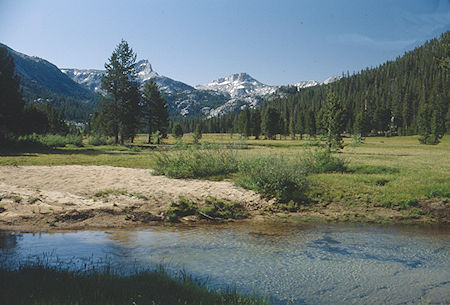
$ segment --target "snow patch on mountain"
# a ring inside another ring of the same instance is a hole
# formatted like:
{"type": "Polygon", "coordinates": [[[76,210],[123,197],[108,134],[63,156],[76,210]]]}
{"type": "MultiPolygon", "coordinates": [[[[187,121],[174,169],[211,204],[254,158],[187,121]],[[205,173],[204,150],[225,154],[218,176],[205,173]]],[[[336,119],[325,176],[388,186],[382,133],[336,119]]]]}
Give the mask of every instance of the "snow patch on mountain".
{"type": "Polygon", "coordinates": [[[232,98],[239,98],[251,96],[263,96],[268,95],[275,92],[278,86],[272,86],[266,85],[258,81],[246,73],[241,73],[237,74],[233,74],[229,76],[224,78],[220,78],[211,82],[207,84],[195,86],[196,89],[205,90],[209,90],[221,92],[227,94],[232,98]]]}
{"type": "Polygon", "coordinates": [[[341,76],[335,75],[332,76],[328,78],[324,81],[321,83],[326,85],[334,82],[335,82],[341,79],[341,76]]]}

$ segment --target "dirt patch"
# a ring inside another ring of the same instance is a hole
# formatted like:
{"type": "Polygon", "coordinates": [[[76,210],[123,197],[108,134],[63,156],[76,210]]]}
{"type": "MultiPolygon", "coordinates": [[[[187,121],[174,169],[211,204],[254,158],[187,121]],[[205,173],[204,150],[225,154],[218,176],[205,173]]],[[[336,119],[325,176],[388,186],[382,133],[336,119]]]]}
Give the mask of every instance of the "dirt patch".
{"type": "Polygon", "coordinates": [[[422,210],[424,214],[427,214],[432,216],[435,218],[444,220],[448,220],[450,217],[450,203],[447,201],[448,199],[444,202],[444,198],[440,198],[438,197],[436,198],[432,198],[420,201],[419,204],[420,209],[422,210]]]}
{"type": "MultiPolygon", "coordinates": [[[[171,202],[183,197],[196,202],[202,202],[209,197],[230,201],[237,201],[243,205],[250,215],[256,214],[259,209],[273,205],[273,201],[266,200],[256,193],[236,186],[230,182],[219,182],[200,180],[169,179],[163,176],[152,176],[150,170],[112,167],[108,166],[12,166],[0,167],[0,228],[23,228],[34,231],[51,229],[92,228],[104,228],[157,223],[164,221],[164,214],[171,202]]],[[[191,217],[185,221],[191,222],[196,220],[191,217]]]]}

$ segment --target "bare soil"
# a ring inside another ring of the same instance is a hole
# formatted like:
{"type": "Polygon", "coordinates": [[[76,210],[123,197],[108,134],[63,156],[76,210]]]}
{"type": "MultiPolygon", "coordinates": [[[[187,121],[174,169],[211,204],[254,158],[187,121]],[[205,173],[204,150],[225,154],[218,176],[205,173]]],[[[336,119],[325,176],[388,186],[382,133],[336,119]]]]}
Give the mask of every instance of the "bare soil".
{"type": "MultiPolygon", "coordinates": [[[[250,216],[250,221],[263,221],[273,217],[290,218],[302,221],[364,221],[368,222],[397,221],[408,218],[407,212],[377,207],[348,206],[338,202],[332,202],[325,205],[304,205],[297,213],[285,213],[278,208],[273,200],[267,200],[256,193],[236,186],[232,182],[197,180],[170,179],[163,176],[152,176],[150,170],[104,166],[88,166],[73,165],[69,166],[0,166],[0,229],[27,231],[40,231],[109,228],[155,225],[160,225],[166,221],[165,213],[171,202],[183,197],[200,204],[209,196],[222,200],[239,202],[247,211],[250,216]]],[[[426,206],[432,212],[438,209],[440,216],[443,212],[442,206],[435,202],[425,202],[426,206]]],[[[188,216],[180,220],[185,223],[207,221],[195,216],[188,216]]],[[[431,218],[418,217],[411,220],[415,222],[436,222],[431,218]]],[[[444,207],[447,214],[443,216],[448,220],[448,207],[444,207]]]]}

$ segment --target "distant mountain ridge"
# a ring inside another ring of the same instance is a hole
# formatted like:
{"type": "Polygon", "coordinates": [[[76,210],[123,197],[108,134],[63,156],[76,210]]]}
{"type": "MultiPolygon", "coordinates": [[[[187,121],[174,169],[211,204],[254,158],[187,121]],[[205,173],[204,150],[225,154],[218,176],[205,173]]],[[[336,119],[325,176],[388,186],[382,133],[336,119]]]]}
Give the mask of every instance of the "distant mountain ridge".
{"type": "Polygon", "coordinates": [[[13,57],[15,64],[15,70],[20,79],[20,83],[24,98],[28,99],[39,98],[47,98],[54,94],[72,98],[89,102],[96,100],[96,94],[74,81],[67,75],[61,72],[60,69],[53,64],[44,59],[30,56],[20,53],[0,43],[0,46],[6,47],[8,51],[13,57]]]}
{"type": "MultiPolygon", "coordinates": [[[[263,84],[246,73],[239,73],[214,80],[209,83],[193,87],[183,82],[161,75],[155,71],[148,60],[141,60],[136,63],[136,77],[142,89],[146,81],[153,79],[160,89],[168,104],[169,112],[171,117],[213,117],[232,112],[239,112],[245,107],[253,108],[259,105],[269,96],[276,95],[278,89],[282,86],[274,86],[263,84]]],[[[90,105],[88,110],[91,114],[99,98],[99,94],[103,94],[101,87],[101,80],[105,70],[91,69],[59,68],[47,60],[22,54],[0,43],[0,46],[5,46],[13,57],[16,64],[16,72],[20,78],[20,82],[25,100],[34,101],[47,100],[52,101],[64,98],[70,98],[77,102],[76,107],[85,107],[81,103],[90,105]]],[[[315,81],[304,81],[291,85],[300,89],[321,84],[315,81]]],[[[66,105],[61,108],[68,108],[65,100],[66,105]]]]}

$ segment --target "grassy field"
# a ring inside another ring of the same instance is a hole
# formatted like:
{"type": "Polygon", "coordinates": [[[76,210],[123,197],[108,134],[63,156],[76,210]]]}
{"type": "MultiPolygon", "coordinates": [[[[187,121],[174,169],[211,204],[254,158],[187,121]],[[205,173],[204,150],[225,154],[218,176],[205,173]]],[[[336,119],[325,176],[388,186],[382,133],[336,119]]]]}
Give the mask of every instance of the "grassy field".
{"type": "MultiPolygon", "coordinates": [[[[444,137],[439,145],[420,145],[416,136],[408,137],[367,137],[360,146],[353,146],[350,139],[346,138],[346,145],[342,152],[336,155],[345,160],[348,170],[343,173],[312,174],[307,196],[314,202],[322,204],[337,201],[347,205],[368,205],[388,207],[396,209],[411,209],[411,214],[419,215],[424,212],[417,207],[419,202],[433,200],[443,203],[448,209],[450,192],[450,136],[444,137]]],[[[137,168],[151,168],[155,166],[157,150],[138,147],[130,148],[119,146],[86,146],[82,147],[73,146],[55,149],[20,151],[5,147],[0,152],[0,165],[66,165],[70,164],[89,165],[106,165],[137,168]]],[[[232,137],[228,134],[204,134],[201,143],[235,144],[237,157],[241,160],[270,155],[282,155],[286,158],[293,158],[317,148],[315,141],[286,139],[280,140],[242,140],[237,134],[232,137]]],[[[146,135],[138,135],[134,144],[145,145],[146,135]]],[[[192,142],[192,134],[187,134],[182,138],[185,143],[192,142]]],[[[176,141],[170,136],[164,143],[172,145],[176,141]]],[[[224,179],[232,179],[234,174],[224,179]]],[[[163,148],[171,153],[168,147],[163,148]]]]}
{"type": "Polygon", "coordinates": [[[169,276],[164,270],[158,271],[149,271],[137,272],[129,276],[121,276],[114,272],[108,271],[90,271],[86,272],[66,270],[42,266],[30,266],[14,270],[0,269],[0,304],[6,304],[25,305],[29,304],[62,305],[88,305],[93,304],[100,305],[105,304],[109,305],[166,304],[191,304],[242,305],[262,305],[271,303],[260,298],[241,295],[232,290],[224,291],[214,291],[199,283],[190,277],[182,274],[176,278],[169,276]]]}

